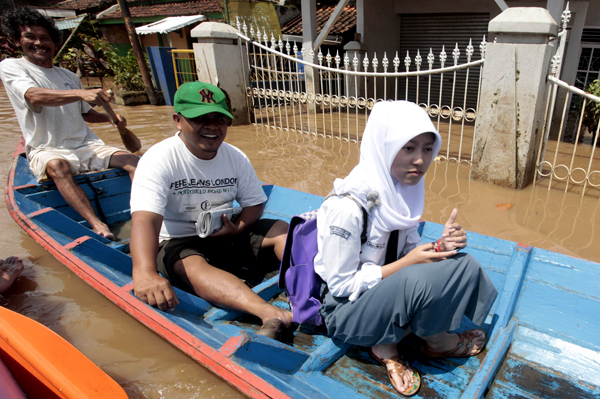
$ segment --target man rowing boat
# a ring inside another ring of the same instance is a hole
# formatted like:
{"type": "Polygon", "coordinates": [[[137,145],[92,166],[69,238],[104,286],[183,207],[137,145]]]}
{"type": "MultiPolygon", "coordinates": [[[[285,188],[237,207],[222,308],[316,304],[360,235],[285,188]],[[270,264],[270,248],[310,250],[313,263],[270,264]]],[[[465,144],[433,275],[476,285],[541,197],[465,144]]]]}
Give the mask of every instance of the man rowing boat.
{"type": "MultiPolygon", "coordinates": [[[[98,218],[85,192],[75,182],[72,176],[84,172],[115,167],[125,169],[132,179],[139,158],[116,147],[109,147],[92,132],[86,123],[112,122],[110,116],[93,110],[90,106],[101,106],[110,103],[112,95],[101,89],[84,90],[78,77],[70,71],[53,66],[53,58],[61,36],[52,19],[43,15],[31,7],[22,7],[10,11],[2,18],[2,28],[22,49],[24,56],[18,59],[6,59],[0,63],[0,75],[20,125],[25,140],[28,163],[37,180],[52,179],[66,202],[88,222],[94,232],[113,241],[114,237],[106,224],[98,218]]],[[[118,126],[124,127],[127,120],[118,114],[118,126]]]]}

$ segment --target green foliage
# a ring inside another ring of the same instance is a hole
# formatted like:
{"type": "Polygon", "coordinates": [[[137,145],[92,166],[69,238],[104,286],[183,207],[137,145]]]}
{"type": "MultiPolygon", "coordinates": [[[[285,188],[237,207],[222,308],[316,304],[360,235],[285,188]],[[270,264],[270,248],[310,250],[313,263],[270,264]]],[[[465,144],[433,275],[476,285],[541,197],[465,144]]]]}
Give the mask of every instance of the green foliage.
{"type": "MultiPolygon", "coordinates": [[[[132,49],[130,49],[126,56],[119,56],[115,48],[111,48],[106,54],[108,63],[114,72],[115,74],[115,83],[120,86],[123,90],[132,91],[145,91],[145,85],[140,71],[137,62],[135,55],[132,49]]],[[[146,64],[148,65],[148,60],[146,55],[144,55],[146,64]]]]}
{"type": "MultiPolygon", "coordinates": [[[[104,39],[86,35],[81,33],[77,35],[77,40],[73,39],[69,43],[75,45],[62,53],[56,60],[61,67],[68,69],[74,72],[79,71],[79,74],[84,77],[89,76],[103,77],[109,75],[114,75],[114,81],[117,86],[126,91],[144,91],[145,87],[141,73],[138,66],[136,58],[132,50],[129,50],[126,56],[120,55],[117,48],[113,46],[104,39]]],[[[146,63],[148,64],[147,56],[146,63]]]]}
{"type": "MultiPolygon", "coordinates": [[[[588,100],[585,109],[583,117],[582,124],[588,127],[589,132],[593,135],[595,135],[598,125],[600,121],[600,103],[594,101],[588,100]]],[[[600,85],[599,80],[596,79],[585,88],[585,91],[595,96],[600,97],[600,85]]],[[[577,107],[581,109],[583,102],[581,99],[577,107]]]]}
{"type": "Polygon", "coordinates": [[[69,43],[72,47],[58,55],[54,61],[63,68],[68,69],[79,74],[80,76],[85,77],[89,76],[102,78],[109,75],[113,75],[113,71],[106,60],[106,53],[110,46],[106,40],[80,33],[70,40],[69,43]]]}

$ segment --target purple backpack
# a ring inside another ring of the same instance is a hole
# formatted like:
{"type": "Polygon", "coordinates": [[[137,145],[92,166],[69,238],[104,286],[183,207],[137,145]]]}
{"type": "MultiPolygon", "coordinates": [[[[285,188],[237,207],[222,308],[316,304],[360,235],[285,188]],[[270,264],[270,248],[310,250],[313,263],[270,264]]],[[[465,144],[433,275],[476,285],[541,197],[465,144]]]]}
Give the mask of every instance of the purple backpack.
{"type": "MultiPolygon", "coordinates": [[[[284,251],[280,266],[279,283],[279,288],[285,288],[292,307],[293,316],[292,322],[311,324],[318,326],[324,323],[319,311],[322,301],[321,287],[324,282],[314,270],[314,260],[318,252],[317,238],[318,234],[317,227],[317,209],[293,217],[290,222],[284,251]]],[[[366,241],[367,219],[368,215],[365,209],[361,206],[363,213],[363,230],[361,236],[361,245],[366,241]]]]}

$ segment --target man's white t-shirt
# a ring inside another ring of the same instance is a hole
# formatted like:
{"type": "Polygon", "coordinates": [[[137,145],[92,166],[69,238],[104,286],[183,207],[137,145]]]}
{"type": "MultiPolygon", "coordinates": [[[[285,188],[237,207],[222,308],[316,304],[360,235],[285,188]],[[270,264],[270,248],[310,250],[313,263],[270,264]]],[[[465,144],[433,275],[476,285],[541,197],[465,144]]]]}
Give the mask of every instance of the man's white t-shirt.
{"type": "Polygon", "coordinates": [[[0,78],[3,82],[8,96],[12,104],[26,142],[26,150],[29,157],[42,149],[75,149],[83,146],[94,145],[104,145],[103,141],[98,138],[85,123],[82,114],[88,112],[91,108],[87,102],[79,101],[57,107],[47,106],[34,106],[26,100],[25,95],[28,89],[35,87],[57,90],[67,90],[82,89],[81,81],[74,73],[59,67],[46,68],[35,65],[24,58],[6,59],[0,62],[0,78]]]}
{"type": "Polygon", "coordinates": [[[177,132],[176,136],[166,139],[150,148],[140,159],[132,185],[131,196],[131,212],[148,211],[164,216],[160,234],[160,240],[193,236],[197,234],[195,224],[200,212],[228,204],[236,200],[242,208],[263,204],[267,198],[262,188],[254,169],[246,155],[239,149],[227,143],[221,144],[215,157],[210,160],[199,159],[189,151],[177,132]]]}

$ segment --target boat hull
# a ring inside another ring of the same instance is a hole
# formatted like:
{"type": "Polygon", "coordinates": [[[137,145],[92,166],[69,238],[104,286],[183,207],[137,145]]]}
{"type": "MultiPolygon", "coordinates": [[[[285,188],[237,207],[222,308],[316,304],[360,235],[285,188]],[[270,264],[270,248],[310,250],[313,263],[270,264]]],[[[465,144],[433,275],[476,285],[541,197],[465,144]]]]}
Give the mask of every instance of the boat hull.
{"type": "MultiPolygon", "coordinates": [[[[206,301],[176,289],[180,303],[173,312],[163,312],[140,301],[133,293],[128,236],[112,243],[92,232],[64,202],[52,184],[40,185],[33,181],[21,149],[17,149],[6,192],[7,205],[14,219],[37,241],[87,283],[152,330],[250,397],[293,398],[337,397],[356,398],[367,396],[396,398],[398,394],[389,383],[386,371],[370,358],[365,348],[350,346],[328,338],[323,329],[300,325],[290,341],[282,343],[257,335],[259,321],[234,311],[215,308],[206,301]]],[[[417,337],[410,337],[399,344],[407,360],[421,372],[423,383],[418,397],[468,398],[477,397],[569,397],[573,391],[581,397],[600,398],[600,378],[592,367],[600,362],[600,318],[591,316],[600,314],[600,265],[532,247],[469,232],[469,245],[466,251],[477,258],[498,289],[499,295],[483,327],[489,338],[486,350],[477,356],[466,359],[427,359],[419,354],[417,337]],[[545,383],[562,388],[550,396],[544,391],[545,383]],[[568,357],[568,367],[555,364],[568,357]],[[561,311],[561,319],[556,318],[556,310],[561,311]],[[549,356],[551,350],[562,355],[549,356]],[[521,377],[524,369],[528,378],[521,377]]],[[[96,191],[89,188],[89,184],[102,191],[97,199],[112,228],[129,223],[129,200],[130,182],[127,174],[121,171],[93,172],[77,180],[92,200],[96,191]]],[[[264,189],[268,197],[263,217],[278,218],[288,221],[294,215],[319,208],[323,197],[265,184],[264,189]]],[[[289,308],[285,296],[277,286],[278,276],[271,273],[251,289],[273,305],[289,308]]],[[[441,235],[443,226],[425,221],[419,229],[424,241],[433,241],[441,235]]],[[[465,317],[461,330],[475,327],[465,317]]]]}

